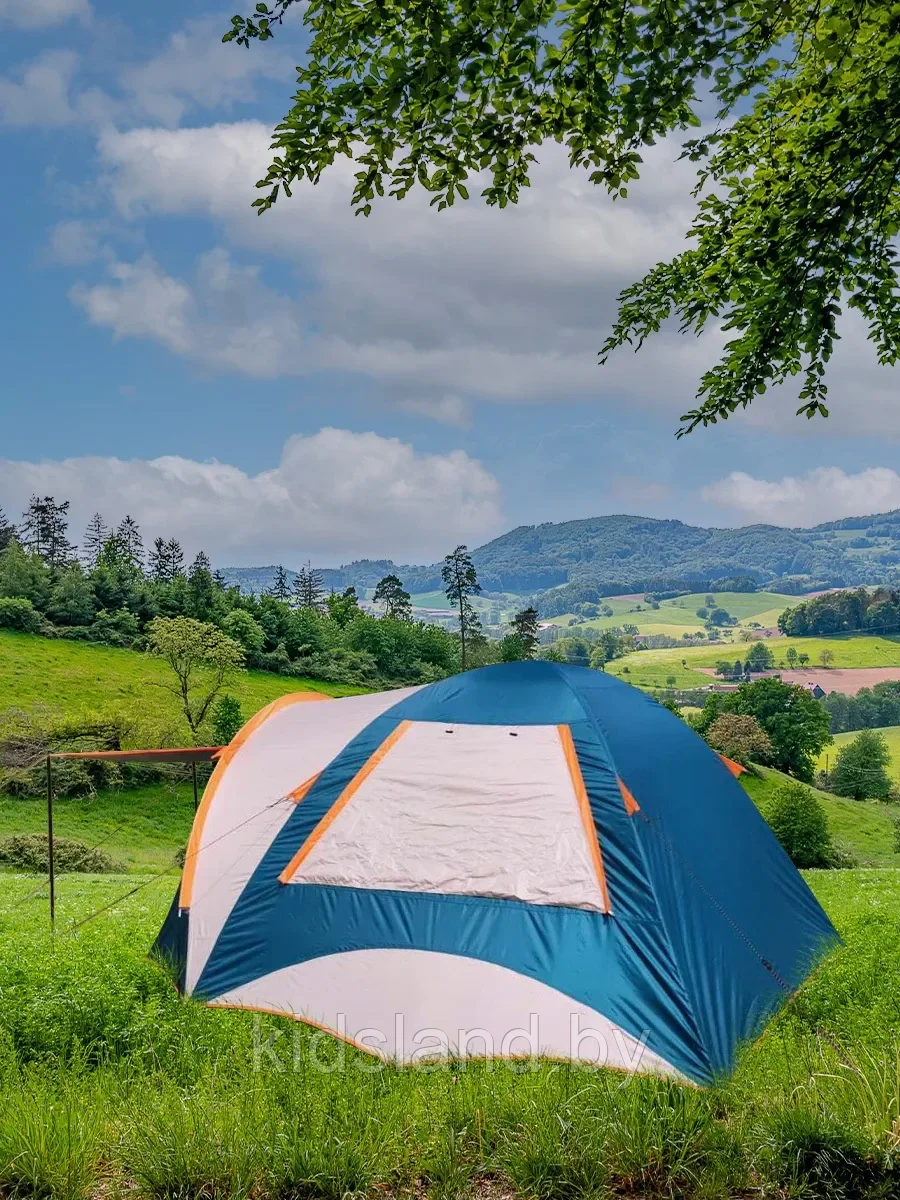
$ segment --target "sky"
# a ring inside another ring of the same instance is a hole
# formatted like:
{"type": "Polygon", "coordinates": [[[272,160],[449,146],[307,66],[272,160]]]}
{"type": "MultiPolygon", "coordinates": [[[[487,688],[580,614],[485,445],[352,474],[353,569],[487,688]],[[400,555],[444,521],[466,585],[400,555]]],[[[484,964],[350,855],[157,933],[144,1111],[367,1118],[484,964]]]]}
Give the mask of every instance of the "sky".
{"type": "Polygon", "coordinates": [[[655,262],[679,251],[692,216],[691,172],[671,140],[647,151],[641,182],[615,203],[553,145],[540,147],[531,185],[516,208],[491,209],[476,197],[438,214],[422,193],[377,204],[369,218],[355,217],[350,202],[353,164],[343,162],[260,217],[250,208],[266,166],[271,129],[287,109],[306,36],[299,10],[270,42],[246,49],[220,41],[238,4],[220,8],[189,0],[127,5],[106,0],[0,0],[0,125],[7,183],[0,193],[5,238],[0,296],[0,506],[15,520],[32,492],[69,499],[75,537],[95,510],[114,523],[130,512],[149,536],[177,536],[191,552],[204,547],[219,565],[339,563],[358,557],[431,562],[461,541],[473,547],[515,526],[625,512],[721,527],[764,521],[792,526],[900,507],[898,373],[878,366],[861,326],[845,319],[830,375],[830,419],[796,418],[797,397],[784,388],[761,397],[747,413],[677,441],[674,434],[725,337],[715,328],[699,340],[672,330],[600,367],[596,355],[614,320],[617,294],[655,262]]]}

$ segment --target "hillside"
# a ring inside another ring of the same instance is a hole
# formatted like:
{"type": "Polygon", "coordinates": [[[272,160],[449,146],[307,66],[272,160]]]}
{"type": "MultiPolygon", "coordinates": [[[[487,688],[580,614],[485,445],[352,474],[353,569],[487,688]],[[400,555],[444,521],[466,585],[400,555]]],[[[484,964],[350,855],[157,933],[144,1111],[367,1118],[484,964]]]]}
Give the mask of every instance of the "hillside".
{"type": "MultiPolygon", "coordinates": [[[[680,580],[706,587],[710,581],[748,577],[758,583],[789,580],[791,587],[774,587],[770,590],[800,592],[809,587],[883,583],[900,574],[900,509],[888,513],[850,518],[805,529],[758,525],[729,529],[707,528],[631,515],[612,515],[565,522],[518,527],[473,551],[483,588],[527,594],[542,592],[542,610],[546,616],[566,612],[572,602],[592,598],[576,591],[557,597],[545,593],[568,584],[602,589],[608,595],[646,589],[655,583],[680,580]]],[[[440,587],[440,566],[399,566],[387,560],[364,560],[324,571],[327,586],[372,587],[386,573],[398,573],[411,593],[425,593],[440,587]]],[[[271,583],[274,567],[224,568],[226,578],[250,590],[263,590],[271,583]]]]}
{"type": "MultiPolygon", "coordinates": [[[[61,710],[72,708],[99,710],[111,707],[124,708],[134,714],[139,737],[140,728],[167,729],[189,741],[187,729],[182,728],[177,699],[160,684],[169,682],[169,670],[161,660],[130,650],[0,631],[0,710],[13,706],[25,708],[38,704],[61,710]]],[[[240,702],[246,718],[277,697],[292,691],[313,690],[333,695],[349,694],[359,689],[261,672],[246,672],[239,675],[228,689],[240,702]]]]}
{"type": "MultiPolygon", "coordinates": [[[[900,726],[888,726],[873,730],[884,736],[891,756],[891,760],[887,769],[890,776],[900,785],[900,726]]],[[[820,756],[817,764],[819,769],[826,770],[834,765],[835,759],[841,748],[855,739],[860,731],[839,733],[834,736],[834,744],[826,748],[820,756]]],[[[898,816],[900,816],[900,807],[898,807],[898,816]]]]}

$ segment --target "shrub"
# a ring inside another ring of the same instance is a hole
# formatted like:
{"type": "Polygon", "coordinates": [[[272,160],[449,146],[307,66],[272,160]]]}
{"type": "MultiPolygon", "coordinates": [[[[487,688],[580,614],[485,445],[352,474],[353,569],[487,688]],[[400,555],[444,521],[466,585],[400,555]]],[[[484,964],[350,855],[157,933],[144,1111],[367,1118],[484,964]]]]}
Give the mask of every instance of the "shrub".
{"type": "Polygon", "coordinates": [[[218,701],[213,709],[212,720],[212,727],[214,740],[217,745],[227,745],[244,725],[244,719],[239,701],[233,695],[225,694],[218,701]]]}
{"type": "MultiPolygon", "coordinates": [[[[59,872],[104,873],[122,873],[125,868],[101,848],[92,848],[80,840],[54,837],[54,869],[59,872]]],[[[0,840],[0,865],[14,868],[31,873],[47,874],[49,867],[48,839],[45,835],[14,835],[0,840]]]]}
{"type": "Polygon", "coordinates": [[[17,597],[0,597],[0,628],[33,634],[40,632],[43,625],[43,620],[41,616],[34,608],[30,600],[17,597]]]}
{"type": "Polygon", "coordinates": [[[765,817],[774,834],[795,865],[800,868],[830,867],[834,865],[835,853],[824,808],[810,789],[801,783],[784,782],[774,793],[765,817]]]}

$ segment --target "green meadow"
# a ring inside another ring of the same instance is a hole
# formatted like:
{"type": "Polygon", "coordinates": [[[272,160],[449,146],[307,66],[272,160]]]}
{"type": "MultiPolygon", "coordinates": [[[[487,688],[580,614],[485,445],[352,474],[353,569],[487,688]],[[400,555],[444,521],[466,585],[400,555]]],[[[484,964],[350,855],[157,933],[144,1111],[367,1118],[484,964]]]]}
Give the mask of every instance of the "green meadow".
{"type": "MultiPolygon", "coordinates": [[[[745,656],[750,643],[736,641],[732,643],[704,646],[689,646],[658,650],[639,651],[608,663],[606,670],[642,687],[657,688],[666,687],[668,677],[675,676],[677,688],[706,687],[712,680],[695,669],[699,667],[712,668],[721,660],[729,661],[745,656]]],[[[787,667],[786,651],[793,645],[798,654],[809,654],[809,667],[821,666],[820,657],[825,649],[833,655],[831,668],[900,667],[900,635],[875,636],[851,634],[816,638],[779,638],[763,639],[772,652],[776,667],[787,667]]]]}
{"type": "MultiPolygon", "coordinates": [[[[571,613],[547,619],[553,624],[568,626],[570,621],[577,619],[580,625],[597,629],[619,627],[625,623],[634,624],[644,634],[661,633],[680,638],[685,632],[696,632],[705,629],[704,620],[697,616],[697,610],[706,606],[706,593],[689,595],[661,602],[655,610],[641,598],[635,599],[610,598],[599,602],[613,609],[612,615],[582,621],[571,613]]],[[[787,608],[797,603],[797,597],[770,592],[744,593],[720,593],[712,593],[716,607],[722,608],[737,619],[742,626],[752,621],[765,628],[775,626],[779,615],[787,608]]]]}
{"type": "MultiPolygon", "coordinates": [[[[39,704],[61,710],[76,708],[95,711],[112,708],[126,709],[134,714],[140,724],[160,728],[169,725],[186,737],[181,725],[177,699],[163,685],[171,682],[171,671],[162,661],[144,653],[80,642],[0,631],[0,710],[13,706],[25,709],[39,704]]],[[[357,688],[253,671],[238,674],[228,689],[239,700],[246,718],[279,696],[293,691],[312,690],[331,695],[352,694],[357,688]]]]}

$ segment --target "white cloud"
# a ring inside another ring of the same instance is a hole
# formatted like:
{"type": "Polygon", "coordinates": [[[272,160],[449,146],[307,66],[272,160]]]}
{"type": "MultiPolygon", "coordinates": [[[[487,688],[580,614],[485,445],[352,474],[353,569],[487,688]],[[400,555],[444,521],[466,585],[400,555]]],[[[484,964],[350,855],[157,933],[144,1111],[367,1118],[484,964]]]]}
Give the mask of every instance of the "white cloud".
{"type": "Polygon", "coordinates": [[[819,467],[799,476],[788,476],[772,481],[756,478],[744,472],[733,472],[725,478],[703,489],[702,498],[731,508],[752,521],[795,526],[807,526],[844,517],[883,512],[900,507],[900,473],[885,467],[874,467],[852,474],[837,467],[819,467]]]}
{"type": "Polygon", "coordinates": [[[72,51],[58,50],[46,52],[30,62],[19,67],[9,76],[0,77],[0,118],[6,125],[19,126],[39,125],[48,126],[68,124],[76,120],[76,114],[69,101],[69,88],[78,63],[78,56],[72,51]]]}
{"type": "Polygon", "coordinates": [[[222,33],[228,26],[228,15],[192,19],[170,37],[164,49],[148,62],[128,66],[120,74],[121,87],[131,96],[133,108],[144,116],[167,126],[176,126],[191,107],[220,109],[232,103],[254,99],[256,82],[260,78],[290,79],[291,59],[278,43],[259,48],[261,52],[246,52],[236,45],[222,43],[222,33]]]}
{"type": "MultiPolygon", "coordinates": [[[[681,336],[673,326],[650,339],[637,356],[624,347],[601,369],[596,354],[614,318],[616,294],[652,264],[683,249],[693,209],[691,165],[675,161],[678,147],[671,139],[647,151],[642,178],[625,201],[614,202],[579,171],[569,170],[563,148],[542,146],[531,186],[516,207],[489,210],[477,199],[437,214],[423,194],[379,202],[368,219],[353,217],[349,202],[354,164],[338,160],[316,187],[304,183],[261,218],[251,208],[255,182],[269,160],[270,130],[255,121],[176,131],[151,128],[106,133],[99,142],[110,194],[121,216],[136,222],[145,217],[209,218],[230,251],[294,266],[308,286],[274,294],[256,276],[252,328],[221,315],[204,327],[204,337],[186,336],[187,354],[205,359],[217,337],[231,369],[256,374],[262,370],[255,348],[266,342],[273,376],[338,367],[380,380],[398,407],[458,423],[447,397],[466,408],[474,398],[544,402],[582,397],[615,406],[628,402],[666,414],[674,429],[693,401],[703,372],[716,361],[728,336],[714,325],[699,339],[681,336]]],[[[829,374],[832,417],[828,423],[797,420],[796,388],[776,388],[732,421],[804,435],[900,433],[894,372],[878,366],[859,321],[850,314],[829,374]]],[[[180,280],[193,296],[198,285],[180,280]]]]}
{"type": "Polygon", "coordinates": [[[6,511],[23,507],[33,492],[71,500],[72,530],[78,534],[95,510],[114,522],[129,512],[141,523],[146,536],[177,536],[191,553],[204,547],[219,565],[279,561],[295,566],[309,556],[326,566],[358,556],[392,557],[399,561],[432,561],[449,546],[463,540],[477,543],[497,533],[502,525],[499,483],[480,463],[459,450],[443,454],[423,454],[397,439],[327,428],[311,436],[293,436],[285,445],[278,466],[252,476],[233,465],[167,456],[148,461],[90,457],[36,463],[0,460],[6,511]]]}
{"type": "MultiPolygon", "coordinates": [[[[677,248],[691,209],[691,169],[672,163],[673,146],[651,150],[647,181],[626,204],[616,204],[567,165],[562,149],[545,147],[533,183],[518,206],[501,212],[474,201],[438,215],[424,194],[378,205],[369,219],[354,217],[349,202],[354,164],[338,162],[316,187],[303,185],[262,218],[253,211],[254,185],[268,159],[269,130],[256,122],[197,129],[108,132],[100,139],[100,154],[108,167],[108,187],[121,216],[137,221],[147,216],[209,217],[231,248],[292,265],[314,285],[290,295],[267,288],[261,274],[238,267],[221,252],[211,290],[209,257],[197,263],[197,279],[171,279],[165,290],[180,294],[180,333],[166,320],[159,331],[133,328],[136,287],[150,287],[144,264],[116,281],[83,286],[73,295],[98,324],[107,324],[121,336],[152,336],[176,352],[254,375],[289,375],[330,368],[360,372],[383,382],[399,407],[458,423],[465,420],[469,399],[532,400],[609,395],[624,386],[634,390],[634,360],[625,354],[601,372],[596,352],[614,310],[614,296],[640,269],[677,248]],[[237,298],[241,291],[255,298],[241,307],[237,298]],[[213,312],[210,294],[221,302],[213,312]]],[[[655,396],[662,374],[668,400],[682,382],[696,377],[697,346],[676,337],[666,342],[666,364],[652,363],[653,387],[636,386],[642,397],[655,396]]]]}
{"type": "Polygon", "coordinates": [[[87,0],[0,0],[0,25],[10,25],[16,28],[29,30],[46,28],[76,17],[86,21],[91,16],[91,7],[87,0]]]}
{"type": "Polygon", "coordinates": [[[60,221],[52,228],[48,245],[44,254],[46,260],[62,266],[81,266],[107,256],[109,252],[102,243],[103,229],[94,223],[78,219],[60,221]]]}

